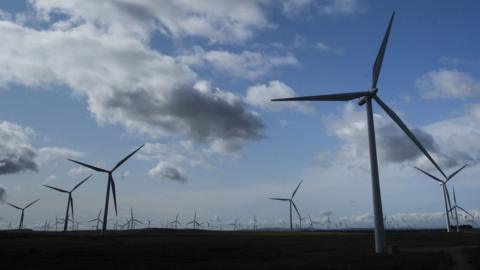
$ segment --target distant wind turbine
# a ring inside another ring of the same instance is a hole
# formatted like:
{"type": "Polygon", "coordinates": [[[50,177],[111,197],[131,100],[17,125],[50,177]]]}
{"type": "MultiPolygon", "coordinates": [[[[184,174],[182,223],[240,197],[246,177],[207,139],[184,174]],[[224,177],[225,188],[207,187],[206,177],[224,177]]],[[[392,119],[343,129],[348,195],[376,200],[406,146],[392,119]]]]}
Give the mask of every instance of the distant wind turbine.
{"type": "Polygon", "coordinates": [[[101,219],[100,218],[102,210],[101,208],[98,214],[97,218],[87,221],[90,222],[96,222],[96,230],[99,230],[99,225],[102,224],[103,224],[103,220],[101,219]]]}
{"type": "Polygon", "coordinates": [[[91,169],[99,172],[108,173],[108,179],[105,204],[103,221],[102,227],[102,231],[104,234],[107,230],[107,225],[108,213],[109,201],[110,189],[112,189],[113,198],[116,216],[118,214],[116,198],[115,184],[113,176],[113,172],[117,169],[127,160],[143,147],[145,145],[142,145],[134,151],[121,160],[110,170],[108,170],[91,165],[71,159],[67,159],[80,165],[91,169]]]}
{"type": "Polygon", "coordinates": [[[372,82],[370,90],[361,92],[356,92],[333,94],[310,96],[275,99],[271,101],[348,101],[359,98],[359,106],[367,104],[367,120],[369,143],[370,159],[372,183],[373,208],[374,212],[375,244],[376,253],[387,253],[387,248],[385,238],[385,231],[383,222],[383,218],[380,187],[379,179],[378,166],[376,147],[374,123],[372,107],[372,98],[381,107],[406,134],[440,172],[444,175],[441,169],[423,146],[395,112],[384,103],[377,94],[378,90],[377,85],[383,60],[387,45],[391,28],[395,13],[393,12],[373,67],[372,82]]]}
{"type": "Polygon", "coordinates": [[[175,220],[171,221],[170,224],[172,224],[175,230],[176,229],[177,229],[179,224],[180,226],[181,224],[178,219],[179,217],[179,213],[177,212],[175,220]]]}
{"type": "Polygon", "coordinates": [[[131,214],[130,218],[127,222],[128,226],[128,229],[132,229],[131,230],[135,229],[135,225],[136,223],[143,224],[145,223],[141,221],[135,218],[134,219],[133,208],[131,208],[131,214]]]}
{"type": "Polygon", "coordinates": [[[25,210],[32,205],[40,200],[41,199],[38,199],[30,203],[23,208],[20,207],[13,204],[7,202],[7,204],[19,210],[21,210],[21,213],[19,225],[18,229],[20,230],[23,229],[24,213],[25,210]]]}
{"type": "Polygon", "coordinates": [[[64,226],[64,230],[62,231],[67,231],[67,228],[68,222],[65,222],[70,218],[69,216],[69,212],[71,208],[72,215],[71,216],[73,220],[74,218],[73,198],[72,195],[73,191],[74,191],[81,185],[91,177],[93,175],[90,175],[84,179],[75,186],[74,187],[74,188],[69,191],[55,187],[48,185],[44,185],[44,186],[57,191],[68,194],[67,206],[66,210],[64,226]]]}
{"type": "Polygon", "coordinates": [[[321,224],[319,222],[313,221],[310,215],[307,217],[309,218],[310,228],[313,228],[314,224],[321,224]]]}
{"type": "Polygon", "coordinates": [[[290,231],[293,231],[292,211],[292,206],[293,206],[297,214],[299,219],[301,219],[301,216],[299,212],[297,207],[294,202],[293,199],[300,186],[302,183],[302,181],[301,180],[293,192],[290,198],[268,198],[272,200],[285,201],[289,202],[289,206],[290,212],[289,210],[290,216],[290,231]]]}
{"type": "Polygon", "coordinates": [[[450,214],[449,216],[451,205],[450,198],[447,186],[447,183],[457,174],[467,166],[467,164],[465,164],[465,165],[461,167],[453,173],[447,177],[446,175],[444,180],[443,180],[417,167],[413,167],[416,169],[438,182],[439,182],[442,189],[444,200],[445,213],[447,229],[447,232],[450,232],[451,223],[450,218],[450,214]]]}
{"type": "MultiPolygon", "coordinates": [[[[456,228],[458,233],[460,231],[459,226],[458,212],[457,209],[463,211],[463,212],[471,217],[472,217],[472,221],[473,219],[473,215],[471,214],[463,208],[457,204],[456,200],[455,189],[453,188],[454,205],[451,207],[450,212],[454,210],[455,211],[456,223],[456,228]]],[[[472,226],[473,228],[473,225],[472,226]]]]}
{"type": "Polygon", "coordinates": [[[195,211],[194,215],[194,219],[186,224],[187,225],[193,224],[193,229],[198,229],[201,224],[197,221],[197,212],[195,211]]]}

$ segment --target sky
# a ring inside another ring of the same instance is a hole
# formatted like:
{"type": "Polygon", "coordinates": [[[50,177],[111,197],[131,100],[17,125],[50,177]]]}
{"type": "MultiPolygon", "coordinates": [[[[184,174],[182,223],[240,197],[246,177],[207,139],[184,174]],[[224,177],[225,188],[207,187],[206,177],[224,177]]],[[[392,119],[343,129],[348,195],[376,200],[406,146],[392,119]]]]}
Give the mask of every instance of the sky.
{"type": "MultiPolygon", "coordinates": [[[[479,214],[478,180],[480,153],[480,58],[478,52],[480,40],[473,27],[480,24],[478,1],[272,0],[144,0],[72,1],[40,0],[7,0],[0,3],[0,178],[0,228],[18,222],[19,211],[3,203],[7,201],[22,206],[40,197],[40,201],[26,211],[25,226],[32,227],[65,214],[67,195],[45,188],[43,184],[69,189],[92,173],[93,177],[74,192],[76,218],[82,221],[93,219],[104,205],[106,175],[92,172],[67,160],[71,158],[108,169],[140,145],[146,145],[115,172],[119,217],[122,221],[133,207],[136,216],[158,225],[174,219],[178,211],[181,221],[190,221],[197,210],[200,220],[230,222],[237,218],[246,225],[256,216],[262,226],[283,226],[288,217],[288,204],[267,199],[271,197],[289,197],[299,181],[304,180],[294,199],[303,217],[310,216],[324,226],[327,215],[335,222],[346,221],[352,226],[370,226],[372,219],[371,186],[365,112],[356,102],[272,103],[271,98],[364,91],[370,88],[372,66],[392,11],[396,14],[378,85],[380,97],[400,115],[448,175],[464,164],[469,165],[449,183],[449,189],[455,188],[458,204],[475,214],[479,214]]],[[[383,212],[406,226],[443,226],[443,199],[440,185],[412,168],[417,166],[439,176],[430,163],[378,106],[374,106],[383,212]]]]}

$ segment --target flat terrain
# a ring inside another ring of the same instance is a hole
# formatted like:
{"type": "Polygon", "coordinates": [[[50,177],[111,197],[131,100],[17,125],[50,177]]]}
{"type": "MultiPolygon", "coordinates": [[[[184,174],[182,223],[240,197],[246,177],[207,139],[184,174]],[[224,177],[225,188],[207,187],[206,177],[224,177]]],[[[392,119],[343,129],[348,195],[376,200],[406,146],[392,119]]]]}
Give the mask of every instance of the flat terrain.
{"type": "Polygon", "coordinates": [[[387,233],[387,244],[399,246],[399,253],[392,255],[374,255],[373,233],[368,231],[356,232],[231,232],[151,229],[143,230],[109,232],[106,236],[102,236],[97,232],[89,231],[62,233],[57,232],[7,231],[0,231],[0,262],[3,269],[100,269],[203,269],[323,269],[327,270],[354,269],[457,269],[471,266],[475,269],[479,269],[480,241],[480,231],[470,231],[448,234],[441,231],[400,231],[387,233]]]}

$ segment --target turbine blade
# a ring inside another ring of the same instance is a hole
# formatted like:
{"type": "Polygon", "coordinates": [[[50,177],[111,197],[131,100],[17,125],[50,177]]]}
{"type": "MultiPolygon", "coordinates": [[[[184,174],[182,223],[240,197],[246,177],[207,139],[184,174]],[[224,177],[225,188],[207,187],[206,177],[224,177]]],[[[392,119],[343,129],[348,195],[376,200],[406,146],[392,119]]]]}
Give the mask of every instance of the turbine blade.
{"type": "Polygon", "coordinates": [[[451,179],[458,173],[465,168],[468,164],[466,164],[460,168],[449,176],[448,177],[446,181],[447,182],[451,179]]]}
{"type": "Polygon", "coordinates": [[[419,168],[414,166],[414,168],[418,170],[432,178],[436,181],[443,183],[445,182],[443,181],[429,173],[419,168]]]}
{"type": "Polygon", "coordinates": [[[184,225],[189,225],[193,223],[193,221],[191,221],[187,223],[184,225]]]}
{"type": "Polygon", "coordinates": [[[145,223],[137,219],[134,219],[132,220],[138,223],[144,224],[145,223]]]}
{"type": "Polygon", "coordinates": [[[115,184],[113,179],[113,175],[112,177],[110,173],[109,177],[110,185],[111,183],[112,192],[114,203],[115,211],[117,217],[118,215],[117,206],[116,195],[115,184]]]}
{"type": "Polygon", "coordinates": [[[40,200],[41,199],[38,199],[32,202],[26,206],[25,207],[24,209],[26,209],[32,205],[40,200]]]}
{"type": "Polygon", "coordinates": [[[65,193],[68,193],[68,191],[62,189],[47,185],[44,184],[43,186],[47,187],[54,190],[65,193]]]}
{"type": "MultiPolygon", "coordinates": [[[[445,185],[446,196],[447,196],[448,207],[451,207],[451,202],[448,189],[446,185],[447,184],[443,184],[445,185]]],[[[456,207],[456,204],[455,205],[456,207]]]]}
{"type": "Polygon", "coordinates": [[[384,56],[386,49],[394,17],[395,13],[396,12],[393,12],[390,19],[387,29],[385,34],[380,48],[378,53],[373,67],[372,80],[372,89],[375,89],[377,85],[378,80],[382,65],[384,56]]]}
{"type": "Polygon", "coordinates": [[[7,202],[7,204],[19,210],[23,210],[23,209],[13,204],[7,202]]]}
{"type": "Polygon", "coordinates": [[[292,194],[291,198],[293,199],[293,197],[294,197],[296,193],[303,181],[304,180],[301,180],[292,194]]]}
{"type": "Polygon", "coordinates": [[[459,206],[457,206],[458,208],[470,216],[472,217],[474,216],[463,208],[459,206]]]}
{"type": "Polygon", "coordinates": [[[285,201],[289,201],[291,199],[283,198],[267,198],[273,200],[285,201]]]}
{"type": "Polygon", "coordinates": [[[453,192],[454,202],[455,206],[457,206],[456,197],[454,187],[453,188],[453,192]]]}
{"type": "Polygon", "coordinates": [[[93,175],[90,175],[87,177],[75,186],[71,191],[72,192],[75,190],[86,181],[93,175]]]}
{"type": "Polygon", "coordinates": [[[382,108],[394,121],[405,133],[413,142],[423,153],[439,171],[444,177],[446,180],[447,176],[445,174],[430,155],[428,152],[409,129],[396,113],[392,110],[376,95],[375,94],[374,98],[376,101],[382,108]]]}
{"type": "Polygon", "coordinates": [[[134,151],[127,156],[117,163],[115,167],[111,170],[112,172],[116,170],[119,167],[127,160],[132,156],[144,146],[144,144],[142,145],[134,151]]]}
{"type": "Polygon", "coordinates": [[[67,159],[70,161],[76,163],[85,167],[87,167],[93,170],[101,172],[106,172],[106,173],[110,172],[106,170],[95,166],[91,165],[81,162],[71,159],[67,159]]]}
{"type": "Polygon", "coordinates": [[[357,98],[370,95],[370,92],[352,92],[350,93],[329,94],[323,95],[308,96],[285,98],[273,99],[270,101],[348,101],[357,98]]]}
{"type": "Polygon", "coordinates": [[[92,222],[98,220],[96,219],[91,219],[93,220],[89,220],[88,222],[92,222]]]}
{"type": "Polygon", "coordinates": [[[294,207],[295,210],[297,214],[299,219],[301,219],[301,216],[297,207],[293,200],[291,202],[294,207]]]}

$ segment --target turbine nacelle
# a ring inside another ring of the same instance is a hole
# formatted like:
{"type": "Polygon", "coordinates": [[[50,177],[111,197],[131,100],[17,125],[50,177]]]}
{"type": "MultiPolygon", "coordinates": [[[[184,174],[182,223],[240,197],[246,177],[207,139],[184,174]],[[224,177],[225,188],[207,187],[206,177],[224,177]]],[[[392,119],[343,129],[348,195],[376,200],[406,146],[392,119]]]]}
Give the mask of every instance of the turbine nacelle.
{"type": "Polygon", "coordinates": [[[370,95],[362,97],[358,102],[359,107],[360,106],[363,106],[366,102],[368,97],[369,98],[376,96],[377,92],[378,92],[378,88],[372,88],[370,91],[370,95]]]}

